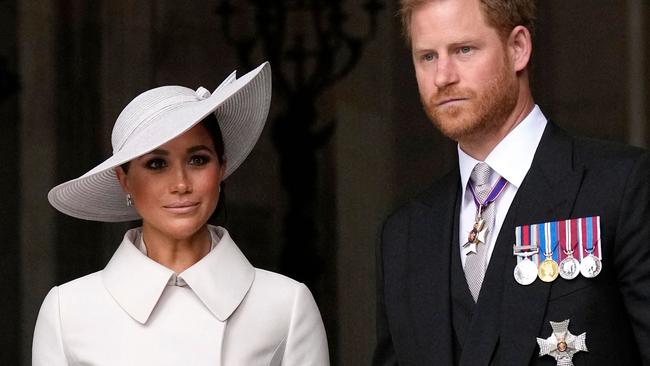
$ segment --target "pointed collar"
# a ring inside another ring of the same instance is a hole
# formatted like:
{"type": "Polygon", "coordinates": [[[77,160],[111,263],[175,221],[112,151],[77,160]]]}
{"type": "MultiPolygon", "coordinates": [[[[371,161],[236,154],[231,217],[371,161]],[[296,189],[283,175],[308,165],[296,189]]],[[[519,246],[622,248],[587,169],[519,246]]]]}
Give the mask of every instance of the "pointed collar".
{"type": "Polygon", "coordinates": [[[102,273],[103,282],[107,290],[123,310],[141,324],[146,323],[163,293],[170,282],[184,281],[218,320],[225,321],[235,311],[246,295],[254,279],[254,269],[233,241],[225,228],[209,226],[213,249],[203,258],[180,274],[176,275],[172,270],[150,259],[137,246],[138,239],[141,235],[141,228],[129,230],[125,235],[123,241],[102,273]]]}
{"type": "MultiPolygon", "coordinates": [[[[532,111],[494,148],[486,158],[485,161],[497,174],[493,175],[491,184],[495,184],[499,176],[503,177],[511,184],[519,188],[531,165],[536,151],[548,121],[538,106],[536,104],[532,111]]],[[[459,168],[461,179],[461,187],[464,189],[469,181],[471,173],[475,165],[480,162],[473,158],[466,153],[458,145],[459,168]]]]}

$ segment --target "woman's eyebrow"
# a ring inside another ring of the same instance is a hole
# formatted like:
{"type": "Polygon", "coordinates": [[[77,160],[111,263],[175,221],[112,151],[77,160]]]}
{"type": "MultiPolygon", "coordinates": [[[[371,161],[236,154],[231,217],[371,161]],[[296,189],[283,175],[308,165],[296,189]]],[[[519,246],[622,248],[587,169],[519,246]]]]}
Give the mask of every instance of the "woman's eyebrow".
{"type": "Polygon", "coordinates": [[[156,149],[149,152],[142,156],[153,155],[169,155],[169,153],[167,150],[161,149],[156,149]]]}
{"type": "Polygon", "coordinates": [[[199,151],[206,150],[212,153],[214,153],[214,151],[207,146],[205,145],[197,145],[189,148],[187,150],[188,153],[193,153],[199,151]]]}

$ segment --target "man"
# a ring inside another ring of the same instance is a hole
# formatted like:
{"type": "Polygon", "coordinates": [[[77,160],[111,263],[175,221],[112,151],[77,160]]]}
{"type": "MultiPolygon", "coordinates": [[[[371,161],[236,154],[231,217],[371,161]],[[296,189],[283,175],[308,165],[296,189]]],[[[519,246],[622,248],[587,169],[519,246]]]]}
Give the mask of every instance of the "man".
{"type": "Polygon", "coordinates": [[[401,0],[404,30],[410,43],[420,95],[426,114],[445,135],[458,142],[458,166],[417,198],[391,215],[384,225],[378,256],[378,343],[374,359],[375,365],[650,365],[650,157],[642,150],[569,136],[550,121],[534,103],[529,84],[529,66],[532,49],[531,33],[535,8],[533,0],[401,0]],[[558,258],[575,259],[574,263],[562,264],[562,277],[558,277],[558,258]],[[581,275],[575,271],[579,259],[585,268],[581,275]]]}

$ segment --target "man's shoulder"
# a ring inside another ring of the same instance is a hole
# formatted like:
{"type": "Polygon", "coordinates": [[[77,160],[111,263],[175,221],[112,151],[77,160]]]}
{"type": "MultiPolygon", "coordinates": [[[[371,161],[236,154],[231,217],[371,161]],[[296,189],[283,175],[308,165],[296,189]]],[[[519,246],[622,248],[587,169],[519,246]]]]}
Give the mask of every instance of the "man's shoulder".
{"type": "Polygon", "coordinates": [[[593,170],[593,169],[607,171],[614,173],[629,169],[636,165],[641,159],[646,159],[649,154],[648,150],[633,146],[627,145],[617,142],[609,141],[587,137],[578,136],[573,138],[574,142],[574,161],[578,164],[588,169],[593,170]]]}
{"type": "Polygon", "coordinates": [[[543,164],[547,168],[557,164],[560,170],[564,162],[568,162],[575,168],[616,173],[628,169],[647,157],[648,151],[641,148],[631,146],[618,142],[603,140],[569,133],[553,122],[549,121],[535,156],[533,167],[543,164]]]}
{"type": "Polygon", "coordinates": [[[634,158],[648,151],[642,148],[624,144],[619,142],[581,136],[576,136],[574,139],[576,148],[586,152],[588,152],[598,157],[605,157],[610,156],[628,158],[634,158]]]}

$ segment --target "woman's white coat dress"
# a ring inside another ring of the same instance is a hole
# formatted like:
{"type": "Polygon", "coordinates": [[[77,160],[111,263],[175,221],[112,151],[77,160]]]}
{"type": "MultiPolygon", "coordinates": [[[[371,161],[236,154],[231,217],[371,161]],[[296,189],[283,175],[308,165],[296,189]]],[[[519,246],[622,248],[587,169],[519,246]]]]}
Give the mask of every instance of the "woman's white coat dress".
{"type": "Polygon", "coordinates": [[[244,256],[224,228],[210,226],[214,248],[198,262],[177,276],[173,271],[148,258],[138,246],[140,229],[130,229],[105,269],[54,288],[49,292],[42,305],[35,330],[32,353],[34,366],[85,365],[101,366],[132,365],[222,365],[226,366],[279,365],[329,365],[328,349],[324,328],[316,303],[306,286],[281,275],[254,268],[244,256]]]}

